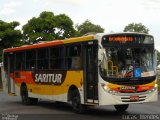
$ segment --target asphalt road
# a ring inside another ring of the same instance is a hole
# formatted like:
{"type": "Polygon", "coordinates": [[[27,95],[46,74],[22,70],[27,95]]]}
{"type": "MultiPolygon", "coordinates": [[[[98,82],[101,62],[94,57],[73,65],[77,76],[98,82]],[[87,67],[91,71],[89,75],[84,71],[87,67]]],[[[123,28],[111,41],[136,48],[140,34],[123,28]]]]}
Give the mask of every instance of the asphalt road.
{"type": "Polygon", "coordinates": [[[70,104],[60,103],[58,104],[52,101],[48,101],[40,100],[38,104],[39,105],[26,106],[21,103],[21,100],[19,96],[9,96],[5,94],[2,92],[0,92],[0,120],[49,120],[119,120],[131,120],[146,119],[146,117],[150,120],[159,120],[160,118],[160,93],[159,96],[159,101],[154,103],[137,104],[133,104],[129,106],[129,107],[125,113],[117,113],[115,110],[113,106],[94,107],[89,108],[85,114],[77,114],[72,111],[72,108],[70,104]],[[148,115],[151,117],[147,117],[148,115]]]}

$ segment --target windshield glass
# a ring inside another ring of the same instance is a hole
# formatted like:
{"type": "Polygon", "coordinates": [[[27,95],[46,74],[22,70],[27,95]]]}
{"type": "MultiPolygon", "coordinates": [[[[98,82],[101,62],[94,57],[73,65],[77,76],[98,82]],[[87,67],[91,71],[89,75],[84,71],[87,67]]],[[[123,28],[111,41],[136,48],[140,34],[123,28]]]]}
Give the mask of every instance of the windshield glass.
{"type": "Polygon", "coordinates": [[[105,53],[103,57],[102,64],[101,62],[100,67],[101,75],[106,77],[115,78],[136,78],[154,76],[155,74],[154,70],[153,55],[153,49],[144,47],[146,48],[107,48],[105,49],[105,53]]]}

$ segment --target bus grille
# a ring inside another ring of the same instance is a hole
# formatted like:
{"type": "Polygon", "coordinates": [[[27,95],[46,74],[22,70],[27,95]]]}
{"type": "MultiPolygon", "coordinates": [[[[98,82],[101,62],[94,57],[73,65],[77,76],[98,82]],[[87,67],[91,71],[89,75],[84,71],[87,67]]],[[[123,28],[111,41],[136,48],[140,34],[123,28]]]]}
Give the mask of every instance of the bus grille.
{"type": "Polygon", "coordinates": [[[124,96],[126,97],[121,97],[122,102],[137,102],[144,101],[146,98],[146,96],[137,96],[140,98],[137,100],[132,100],[131,101],[130,96],[124,96]]]}

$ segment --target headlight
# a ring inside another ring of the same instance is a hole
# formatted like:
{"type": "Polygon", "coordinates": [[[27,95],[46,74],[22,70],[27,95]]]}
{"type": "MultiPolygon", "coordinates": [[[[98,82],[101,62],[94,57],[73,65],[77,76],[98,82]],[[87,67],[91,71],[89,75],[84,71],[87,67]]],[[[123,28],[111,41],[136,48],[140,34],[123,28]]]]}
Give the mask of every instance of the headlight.
{"type": "Polygon", "coordinates": [[[149,93],[151,93],[157,90],[157,86],[155,83],[156,88],[155,86],[153,89],[146,91],[149,93]]]}
{"type": "Polygon", "coordinates": [[[118,94],[118,92],[109,88],[108,87],[106,84],[102,83],[101,85],[104,90],[108,93],[114,95],[118,94]]]}
{"type": "Polygon", "coordinates": [[[151,93],[155,91],[156,89],[157,91],[158,85],[159,84],[155,84],[153,89],[146,91],[149,93],[151,93]]]}
{"type": "Polygon", "coordinates": [[[158,86],[158,84],[155,84],[155,88],[159,87],[158,86]]]}
{"type": "Polygon", "coordinates": [[[103,82],[101,85],[104,90],[107,90],[108,86],[107,88],[107,84],[106,86],[103,82]]]}

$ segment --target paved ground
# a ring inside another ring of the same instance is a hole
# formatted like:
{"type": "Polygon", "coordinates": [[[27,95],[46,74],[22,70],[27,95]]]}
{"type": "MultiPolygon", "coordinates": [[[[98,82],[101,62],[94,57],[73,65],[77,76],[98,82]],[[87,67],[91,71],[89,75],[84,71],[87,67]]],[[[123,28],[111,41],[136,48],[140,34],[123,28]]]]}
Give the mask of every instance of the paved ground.
{"type": "Polygon", "coordinates": [[[0,114],[1,112],[0,120],[11,120],[11,118],[16,118],[13,120],[17,120],[16,117],[20,120],[73,120],[77,119],[78,120],[102,120],[100,119],[107,120],[118,120],[116,119],[123,120],[130,119],[135,120],[139,119],[141,116],[141,119],[145,117],[143,115],[153,114],[152,115],[153,116],[155,120],[159,120],[160,118],[160,94],[159,97],[159,101],[154,103],[140,104],[136,104],[132,105],[128,108],[127,112],[121,114],[116,112],[113,106],[105,106],[101,107],[89,108],[87,112],[83,115],[77,114],[73,112],[71,106],[68,104],[60,103],[62,104],[56,104],[55,102],[49,101],[40,100],[38,104],[39,105],[31,106],[26,106],[22,104],[21,105],[21,101],[20,97],[14,96],[10,96],[6,95],[2,92],[0,92],[0,114]],[[5,119],[6,117],[10,117],[10,119],[5,119]]]}

